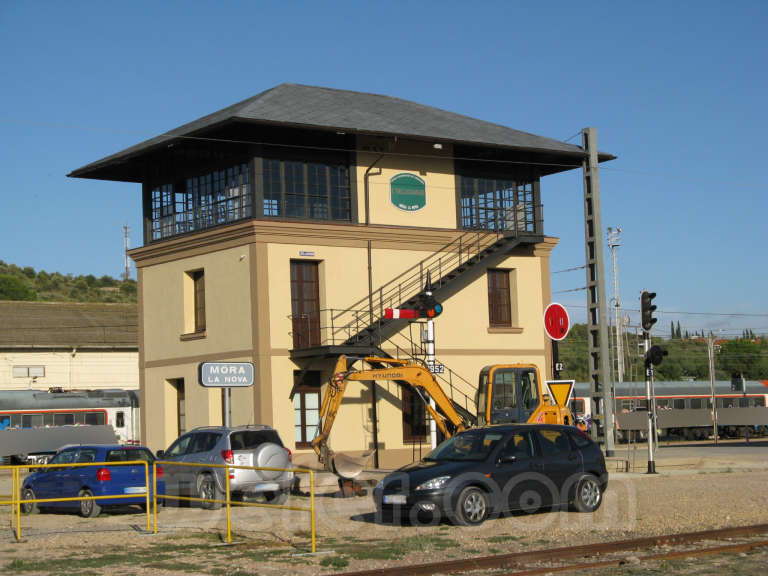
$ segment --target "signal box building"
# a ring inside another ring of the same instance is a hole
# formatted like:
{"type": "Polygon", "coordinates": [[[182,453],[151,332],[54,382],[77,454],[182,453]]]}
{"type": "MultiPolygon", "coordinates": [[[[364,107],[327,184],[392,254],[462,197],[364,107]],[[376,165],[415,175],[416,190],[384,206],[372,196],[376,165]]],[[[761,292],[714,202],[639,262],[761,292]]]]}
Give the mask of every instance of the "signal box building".
{"type": "MultiPolygon", "coordinates": [[[[545,234],[541,182],[546,175],[583,166],[584,148],[393,97],[293,84],[281,85],[72,172],[69,176],[140,183],[144,221],[144,246],[132,251],[139,282],[139,353],[143,440],[153,449],[166,448],[183,430],[223,423],[223,390],[199,385],[198,366],[205,361],[247,361],[255,366],[255,386],[232,389],[231,424],[265,423],[276,428],[299,462],[315,461],[309,445],[316,430],[321,393],[340,354],[424,358],[420,323],[384,319],[385,309],[414,307],[429,275],[435,297],[444,307],[435,321],[437,363],[444,368],[439,378],[456,403],[472,415],[479,371],[488,364],[526,362],[538,365],[544,378],[551,375],[551,350],[541,317],[550,299],[550,254],[557,241],[545,234]]],[[[355,453],[377,448],[380,466],[395,466],[418,457],[429,448],[423,400],[391,381],[372,383],[350,383],[330,439],[331,449],[355,453]]]]}

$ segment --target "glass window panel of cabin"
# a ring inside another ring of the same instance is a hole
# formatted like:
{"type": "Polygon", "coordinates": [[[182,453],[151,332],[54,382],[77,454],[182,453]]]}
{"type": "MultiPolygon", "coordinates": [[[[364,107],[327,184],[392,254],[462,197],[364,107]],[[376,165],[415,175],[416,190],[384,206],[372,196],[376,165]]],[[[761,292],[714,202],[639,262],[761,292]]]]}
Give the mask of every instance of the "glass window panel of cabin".
{"type": "Polygon", "coordinates": [[[86,414],[83,412],[78,412],[74,413],[74,420],[75,424],[85,424],[86,422],[86,414]]]}
{"type": "Polygon", "coordinates": [[[504,230],[515,230],[515,192],[514,181],[498,180],[496,183],[498,202],[500,211],[499,215],[500,223],[504,230]]]}
{"type": "Polygon", "coordinates": [[[477,218],[475,190],[476,184],[476,179],[468,177],[461,177],[461,218],[463,228],[474,228],[478,227],[477,218]]]}
{"type": "Polygon", "coordinates": [[[264,201],[263,211],[265,216],[269,216],[273,217],[280,216],[282,212],[280,162],[279,160],[263,159],[263,179],[264,201]]]}
{"type": "Polygon", "coordinates": [[[306,197],[304,177],[304,163],[291,161],[284,162],[285,178],[285,194],[286,216],[293,218],[305,218],[306,214],[305,203],[306,197]]]}
{"type": "Polygon", "coordinates": [[[351,220],[351,199],[349,181],[349,172],[346,166],[330,166],[330,193],[331,219],[348,221],[351,220]]]}
{"type": "Polygon", "coordinates": [[[485,229],[494,230],[497,228],[496,223],[496,207],[496,193],[493,181],[486,179],[478,179],[478,192],[477,196],[478,206],[478,227],[485,229]]]}
{"type": "Polygon", "coordinates": [[[702,407],[702,399],[700,398],[692,398],[690,401],[690,405],[691,409],[701,409],[702,407]]]}
{"type": "Polygon", "coordinates": [[[685,400],[683,399],[674,399],[673,404],[673,408],[676,409],[685,409],[685,400]]]}
{"type": "Polygon", "coordinates": [[[308,183],[308,198],[310,214],[310,218],[327,220],[329,216],[328,204],[329,196],[326,165],[311,163],[307,165],[308,183]]]}

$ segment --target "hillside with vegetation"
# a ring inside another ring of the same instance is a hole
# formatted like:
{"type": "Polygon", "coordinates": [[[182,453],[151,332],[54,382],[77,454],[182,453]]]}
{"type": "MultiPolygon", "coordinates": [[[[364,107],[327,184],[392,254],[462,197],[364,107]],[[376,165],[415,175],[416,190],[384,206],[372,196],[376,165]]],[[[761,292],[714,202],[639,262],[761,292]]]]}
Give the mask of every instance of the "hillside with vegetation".
{"type": "Polygon", "coordinates": [[[98,278],[92,275],[74,275],[56,272],[36,271],[31,267],[22,268],[14,264],[8,264],[0,260],[0,300],[33,301],[78,302],[135,303],[137,299],[137,286],[134,280],[119,280],[106,275],[98,278]]]}
{"type": "MultiPolygon", "coordinates": [[[[679,325],[672,330],[669,337],[652,336],[652,344],[661,346],[669,353],[655,370],[655,379],[659,381],[676,381],[686,379],[709,381],[709,363],[707,339],[703,333],[698,335],[682,332],[679,325]]],[[[732,374],[741,373],[747,380],[768,380],[768,338],[756,336],[752,331],[745,331],[742,337],[716,341],[715,352],[716,380],[730,380],[732,374]]],[[[583,382],[588,381],[587,325],[575,324],[565,339],[559,343],[559,359],[565,365],[560,377],[583,382]]],[[[624,363],[625,381],[644,381],[642,336],[633,334],[624,334],[624,363]]]]}

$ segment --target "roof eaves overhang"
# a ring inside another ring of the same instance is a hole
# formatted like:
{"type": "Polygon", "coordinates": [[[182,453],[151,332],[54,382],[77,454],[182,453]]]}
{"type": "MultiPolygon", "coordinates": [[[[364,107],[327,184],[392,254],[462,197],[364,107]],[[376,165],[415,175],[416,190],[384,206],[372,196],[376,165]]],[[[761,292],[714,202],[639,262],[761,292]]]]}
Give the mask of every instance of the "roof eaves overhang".
{"type": "MultiPolygon", "coordinates": [[[[126,164],[145,155],[174,145],[185,140],[222,140],[218,138],[205,138],[205,133],[233,124],[248,124],[350,134],[364,136],[406,138],[444,144],[458,145],[535,154],[543,154],[578,159],[580,164],[563,166],[561,171],[579,167],[581,162],[586,156],[586,152],[578,145],[571,145],[571,150],[536,147],[515,146],[490,142],[444,138],[423,134],[408,134],[360,129],[355,127],[319,125],[287,122],[259,120],[234,116],[182,133],[186,128],[195,124],[199,124],[199,120],[152,138],[72,171],[66,176],[71,177],[132,182],[142,183],[141,177],[105,178],[103,172],[117,166],[126,164]]],[[[598,161],[603,162],[617,159],[614,155],[598,151],[598,161]]],[[[241,141],[242,144],[265,144],[278,146],[282,144],[252,141],[241,141]]],[[[358,150],[338,150],[348,152],[358,150]]]]}

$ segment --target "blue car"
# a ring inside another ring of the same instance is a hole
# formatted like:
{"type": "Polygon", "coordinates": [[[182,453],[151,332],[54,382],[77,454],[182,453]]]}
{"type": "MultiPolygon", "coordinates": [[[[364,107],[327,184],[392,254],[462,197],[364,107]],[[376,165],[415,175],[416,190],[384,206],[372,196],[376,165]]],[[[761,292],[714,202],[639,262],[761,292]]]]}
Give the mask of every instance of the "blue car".
{"type": "MultiPolygon", "coordinates": [[[[24,481],[21,492],[22,500],[96,496],[137,495],[130,498],[114,498],[61,502],[29,503],[20,505],[23,513],[28,514],[47,508],[77,508],[82,517],[96,517],[105,506],[137,505],[146,508],[146,487],[145,466],[140,464],[112,466],[105,463],[116,462],[142,461],[149,463],[149,488],[151,501],[153,488],[152,467],[155,457],[148,448],[116,445],[76,445],[62,448],[48,463],[53,464],[104,462],[103,466],[92,466],[49,468],[42,468],[28,476],[24,481]]],[[[162,469],[158,467],[157,494],[166,493],[162,478],[162,469]]]]}

